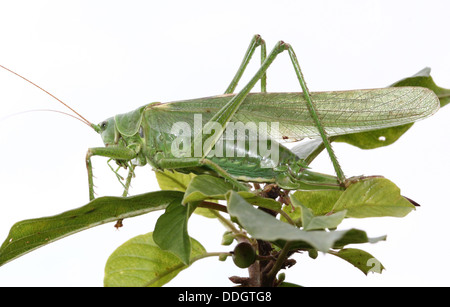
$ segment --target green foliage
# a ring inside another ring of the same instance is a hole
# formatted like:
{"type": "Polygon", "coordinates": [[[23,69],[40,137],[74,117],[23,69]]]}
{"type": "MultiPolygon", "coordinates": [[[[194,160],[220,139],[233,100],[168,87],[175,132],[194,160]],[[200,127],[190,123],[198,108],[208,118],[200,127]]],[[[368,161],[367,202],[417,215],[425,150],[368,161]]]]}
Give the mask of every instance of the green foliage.
{"type": "Polygon", "coordinates": [[[165,191],[157,191],[129,197],[125,198],[121,197],[101,197],[94,200],[84,206],[53,216],[21,221],[13,225],[8,236],[0,248],[0,265],[1,265],[35,249],[77,232],[110,222],[114,222],[119,219],[128,218],[159,210],[165,209],[172,201],[176,200],[181,201],[183,193],[179,192],[165,191]]]}
{"type": "MultiPolygon", "coordinates": [[[[129,197],[100,197],[79,208],[53,216],[21,221],[13,225],[9,234],[0,248],[0,266],[24,254],[71,234],[103,224],[152,212],[166,210],[160,216],[153,231],[130,239],[115,250],[106,262],[104,281],[104,286],[162,286],[193,263],[207,257],[216,257],[223,262],[232,257],[238,267],[258,266],[258,270],[249,270],[250,276],[235,282],[245,285],[272,286],[298,286],[285,280],[285,273],[278,274],[280,270],[293,264],[291,257],[302,251],[316,260],[319,252],[331,254],[351,264],[366,275],[370,272],[381,273],[385,267],[374,256],[360,249],[348,248],[349,244],[375,243],[386,239],[386,236],[371,238],[361,229],[340,229],[342,221],[347,218],[387,217],[403,217],[416,208],[408,200],[401,196],[399,188],[389,180],[381,177],[353,178],[345,190],[295,191],[280,191],[274,198],[269,198],[259,186],[250,191],[235,191],[232,184],[219,177],[204,175],[184,174],[168,170],[156,172],[156,177],[162,190],[129,197]],[[188,234],[189,219],[193,212],[215,219],[227,228],[222,240],[223,251],[207,252],[203,246],[188,234]],[[232,252],[234,242],[239,247],[232,252]],[[255,276],[255,271],[264,276],[255,276]]],[[[334,141],[344,142],[367,149],[388,145],[396,141],[411,125],[336,137],[334,141]]],[[[442,107],[450,102],[450,91],[437,86],[426,69],[411,77],[401,80],[391,86],[423,86],[431,89],[439,96],[442,107]]],[[[296,147],[292,150],[309,164],[323,148],[319,142],[313,142],[303,147],[296,147]]],[[[123,124],[130,129],[128,123],[135,113],[131,113],[121,119],[123,124]]]]}
{"type": "Polygon", "coordinates": [[[156,243],[162,250],[166,250],[171,252],[178,256],[185,264],[189,263],[191,249],[190,238],[188,234],[187,224],[190,214],[190,208],[193,207],[189,204],[184,207],[179,200],[175,200],[167,207],[165,213],[160,216],[155,226],[153,237],[156,243]]]}
{"type": "Polygon", "coordinates": [[[438,97],[440,101],[440,106],[441,108],[450,103],[450,89],[447,89],[437,86],[430,74],[432,69],[426,67],[414,75],[410,77],[398,81],[391,85],[392,87],[411,86],[425,87],[433,91],[438,97]]]}
{"type": "Polygon", "coordinates": [[[362,250],[353,248],[345,248],[338,251],[330,251],[329,253],[349,262],[361,271],[366,275],[370,272],[381,273],[385,269],[383,265],[375,258],[370,254],[362,250]]]}
{"type": "MultiPolygon", "coordinates": [[[[110,287],[120,287],[161,286],[173,279],[181,270],[185,269],[190,265],[181,261],[179,257],[170,252],[162,250],[155,242],[151,232],[143,235],[137,236],[131,239],[120,246],[111,254],[107,261],[105,269],[104,285],[110,287]]],[[[191,258],[207,253],[200,243],[191,238],[191,258]]]]}
{"type": "Polygon", "coordinates": [[[404,217],[416,207],[400,195],[400,190],[395,184],[384,178],[370,178],[370,179],[360,181],[348,187],[334,205],[331,211],[347,210],[346,216],[358,218],[391,216],[396,217],[404,217]]]}
{"type": "MultiPolygon", "coordinates": [[[[389,145],[393,143],[399,139],[413,124],[412,123],[406,125],[398,126],[390,128],[380,129],[366,132],[344,135],[334,138],[334,141],[341,142],[345,142],[363,149],[371,149],[389,145]]],[[[430,75],[430,68],[425,68],[412,76],[401,80],[391,85],[393,87],[415,86],[424,87],[432,90],[439,98],[441,108],[448,104],[450,101],[450,89],[447,89],[437,86],[430,75]]]]}
{"type": "MultiPolygon", "coordinates": [[[[246,201],[235,192],[231,190],[228,200],[228,211],[230,215],[236,217],[240,225],[254,238],[272,242],[280,247],[285,246],[286,242],[291,241],[294,246],[308,249],[312,248],[322,252],[326,252],[337,244],[337,242],[345,242],[346,244],[355,243],[365,243],[371,241],[361,242],[360,238],[353,242],[351,238],[346,235],[350,230],[338,231],[323,231],[324,227],[320,231],[307,231],[276,219],[271,215],[254,207],[246,201]]],[[[335,222],[329,222],[334,226],[335,222]]],[[[325,226],[328,226],[325,222],[325,226]]]]}

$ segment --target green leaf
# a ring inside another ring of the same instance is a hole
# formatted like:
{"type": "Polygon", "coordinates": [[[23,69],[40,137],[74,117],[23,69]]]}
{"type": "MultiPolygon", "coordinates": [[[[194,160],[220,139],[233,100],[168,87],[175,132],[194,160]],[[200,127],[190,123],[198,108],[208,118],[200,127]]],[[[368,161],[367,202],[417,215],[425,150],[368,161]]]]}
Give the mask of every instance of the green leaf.
{"type": "MultiPolygon", "coordinates": [[[[176,256],[170,252],[161,250],[153,240],[152,233],[148,233],[133,238],[121,245],[111,254],[106,263],[105,270],[104,285],[110,287],[126,287],[151,286],[155,287],[164,285],[176,276],[181,270],[186,269],[189,265],[185,264],[176,256]]],[[[191,238],[192,252],[191,250],[191,258],[207,253],[204,248],[196,239],[191,238]]]]}
{"type": "Polygon", "coordinates": [[[213,213],[212,212],[213,209],[198,207],[194,210],[195,215],[196,214],[207,218],[217,218],[217,216],[213,213]]]}
{"type": "Polygon", "coordinates": [[[53,216],[26,220],[17,223],[13,225],[8,236],[0,248],[0,266],[5,263],[47,244],[80,231],[87,229],[109,222],[113,222],[119,219],[127,218],[137,216],[157,210],[165,209],[169,204],[175,200],[181,201],[184,193],[173,191],[157,191],[129,197],[101,197],[94,200],[82,207],[61,213],[53,216]]]}
{"type": "MultiPolygon", "coordinates": [[[[340,249],[350,244],[360,244],[369,243],[373,244],[382,241],[386,240],[386,236],[381,236],[373,238],[368,237],[365,231],[357,229],[352,228],[344,231],[339,231],[343,233],[341,238],[335,241],[332,247],[334,249],[340,249]]],[[[296,241],[291,245],[291,249],[304,249],[310,251],[313,246],[304,241],[296,241]]],[[[284,240],[276,240],[275,244],[279,246],[284,246],[285,242],[284,240]]],[[[324,232],[322,231],[309,231],[312,232],[324,232]]],[[[337,231],[330,231],[331,233],[337,231]]]]}
{"type": "Polygon", "coordinates": [[[218,200],[225,199],[225,195],[228,191],[233,189],[233,186],[224,180],[220,178],[208,175],[200,175],[195,177],[194,177],[187,187],[185,195],[183,199],[183,204],[190,202],[212,199],[218,200]]]}
{"type": "MultiPolygon", "coordinates": [[[[369,177],[358,181],[351,185],[344,191],[297,191],[291,195],[291,200],[294,206],[298,203],[310,209],[314,216],[320,216],[343,210],[347,210],[346,217],[358,217],[356,218],[389,216],[400,217],[405,216],[416,208],[410,202],[400,195],[400,189],[393,183],[387,179],[380,177],[369,177]]],[[[301,210],[293,214],[297,214],[292,218],[298,218],[301,210]]]]}
{"type": "Polygon", "coordinates": [[[294,206],[300,207],[301,211],[301,217],[302,225],[304,230],[314,230],[329,229],[333,229],[337,227],[342,221],[346,215],[346,210],[340,211],[329,215],[325,215],[317,216],[313,214],[312,210],[302,205],[295,197],[291,198],[294,206]]]}
{"type": "Polygon", "coordinates": [[[342,248],[347,245],[349,244],[376,243],[380,241],[385,241],[386,239],[386,235],[373,238],[369,238],[365,232],[361,230],[355,229],[349,229],[342,238],[335,242],[333,248],[338,249],[342,248]]]}
{"type": "Polygon", "coordinates": [[[165,170],[161,171],[155,171],[156,178],[161,189],[164,190],[173,190],[185,192],[190,182],[196,175],[191,173],[189,174],[185,174],[178,172],[170,170],[165,170]]]}
{"type": "Polygon", "coordinates": [[[447,89],[437,86],[430,74],[431,70],[430,68],[426,67],[414,75],[410,77],[398,81],[391,85],[392,87],[411,86],[415,86],[424,87],[430,89],[439,97],[440,103],[441,108],[448,104],[450,101],[450,89],[447,89]]]}
{"type": "Polygon", "coordinates": [[[385,269],[383,265],[375,258],[370,254],[362,250],[358,249],[350,248],[342,249],[338,251],[329,251],[329,253],[339,257],[344,260],[348,262],[360,270],[366,275],[370,272],[379,273],[381,274],[383,269],[385,269]]]}
{"type": "Polygon", "coordinates": [[[312,210],[312,213],[316,216],[325,215],[330,212],[331,212],[336,202],[340,198],[344,191],[332,190],[313,190],[309,191],[297,191],[291,195],[291,200],[294,202],[293,197],[297,202],[294,203],[299,202],[304,206],[312,210]]]}
{"type": "MultiPolygon", "coordinates": [[[[307,248],[313,247],[319,251],[327,252],[338,241],[345,238],[345,234],[350,231],[305,231],[283,222],[275,218],[267,213],[255,208],[235,192],[231,191],[227,196],[228,200],[228,210],[230,215],[234,216],[252,237],[259,239],[270,241],[294,241],[293,246],[303,246],[307,248]]],[[[285,243],[277,243],[282,246],[285,243]]]]}
{"type": "MultiPolygon", "coordinates": [[[[192,173],[186,174],[171,170],[164,170],[162,171],[155,171],[157,181],[159,185],[162,190],[173,190],[185,192],[188,186],[191,181],[196,175],[192,173]]],[[[193,213],[209,218],[216,218],[216,216],[210,212],[210,209],[197,207],[193,213]]]]}
{"type": "MultiPolygon", "coordinates": [[[[339,142],[345,142],[347,143],[363,149],[371,149],[389,145],[393,143],[403,135],[414,123],[390,128],[376,130],[367,132],[357,133],[339,136],[331,139],[334,141],[339,142]]],[[[440,101],[440,106],[443,107],[450,102],[450,89],[447,89],[437,86],[430,75],[430,68],[426,68],[412,76],[401,80],[391,85],[391,87],[416,86],[423,87],[430,89],[437,95],[440,101]]]]}
{"type": "Polygon", "coordinates": [[[153,235],[154,242],[163,250],[166,250],[171,252],[178,256],[186,265],[189,261],[189,259],[191,252],[190,238],[188,234],[187,226],[189,217],[192,212],[193,207],[190,203],[186,205],[182,205],[179,199],[172,201],[166,209],[165,213],[158,218],[153,235]]]}
{"type": "MultiPolygon", "coordinates": [[[[199,175],[192,179],[187,189],[183,200],[183,204],[190,202],[209,200],[225,200],[228,191],[233,190],[233,186],[221,178],[208,175],[199,175]]],[[[260,197],[251,192],[239,191],[238,194],[252,204],[254,204],[272,210],[280,210],[282,205],[278,202],[272,199],[260,197]]]]}
{"type": "Polygon", "coordinates": [[[340,142],[344,142],[362,149],[372,149],[380,147],[387,146],[397,141],[414,123],[403,125],[390,128],[386,128],[365,132],[350,134],[339,136],[333,139],[333,141],[340,142]]]}
{"type": "Polygon", "coordinates": [[[253,193],[244,191],[243,191],[236,192],[249,203],[253,205],[257,205],[257,206],[275,211],[277,211],[281,210],[281,203],[275,200],[270,198],[266,198],[258,196],[253,193]]]}
{"type": "Polygon", "coordinates": [[[333,207],[333,211],[347,210],[347,217],[361,218],[370,217],[381,217],[386,216],[399,217],[403,217],[416,208],[410,202],[400,195],[400,189],[393,183],[387,179],[380,177],[372,177],[357,182],[349,186],[342,194],[333,207]]]}
{"type": "Polygon", "coordinates": [[[223,234],[222,238],[221,245],[227,246],[232,244],[236,236],[232,231],[227,231],[223,234]]]}

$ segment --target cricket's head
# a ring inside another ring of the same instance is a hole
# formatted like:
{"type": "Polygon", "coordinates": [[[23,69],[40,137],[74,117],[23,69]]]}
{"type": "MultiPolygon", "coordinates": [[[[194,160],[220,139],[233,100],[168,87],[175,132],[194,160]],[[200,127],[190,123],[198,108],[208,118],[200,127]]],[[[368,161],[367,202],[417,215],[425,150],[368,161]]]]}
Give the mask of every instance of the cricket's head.
{"type": "Polygon", "coordinates": [[[126,144],[130,144],[136,136],[141,134],[142,129],[141,125],[144,108],[147,106],[142,106],[142,107],[127,113],[117,115],[109,118],[103,121],[97,125],[91,124],[91,126],[94,130],[100,134],[105,145],[106,146],[113,145],[117,145],[120,139],[124,140],[126,144]]]}
{"type": "Polygon", "coordinates": [[[110,117],[97,125],[92,124],[92,128],[101,135],[103,141],[105,145],[105,146],[112,145],[117,143],[118,135],[117,131],[115,127],[115,121],[114,117],[110,117]]]}

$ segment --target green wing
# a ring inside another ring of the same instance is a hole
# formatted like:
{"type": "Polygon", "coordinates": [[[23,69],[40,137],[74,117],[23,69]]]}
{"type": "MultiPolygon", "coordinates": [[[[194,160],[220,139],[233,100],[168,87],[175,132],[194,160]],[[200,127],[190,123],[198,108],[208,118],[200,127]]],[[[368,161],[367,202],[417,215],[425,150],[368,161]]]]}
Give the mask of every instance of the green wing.
{"type": "MultiPolygon", "coordinates": [[[[311,95],[322,123],[328,135],[333,136],[367,131],[396,126],[414,122],[434,114],[439,108],[439,99],[431,90],[420,87],[377,88],[376,89],[328,92],[313,92],[311,95]]],[[[304,138],[318,138],[319,134],[309,113],[302,93],[250,93],[231,121],[245,124],[252,123],[258,124],[266,122],[269,136],[277,140],[300,140],[304,138]]],[[[165,103],[151,107],[161,125],[157,128],[162,132],[170,133],[173,124],[177,122],[184,122],[194,127],[194,114],[202,114],[203,125],[230,100],[234,94],[165,103]]]]}

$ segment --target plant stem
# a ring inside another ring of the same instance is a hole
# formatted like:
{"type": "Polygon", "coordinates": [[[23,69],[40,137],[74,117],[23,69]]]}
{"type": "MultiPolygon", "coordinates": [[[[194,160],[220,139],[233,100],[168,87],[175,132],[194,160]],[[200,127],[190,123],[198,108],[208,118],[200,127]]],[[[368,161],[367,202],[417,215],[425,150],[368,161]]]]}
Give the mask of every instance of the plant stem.
{"type": "Polygon", "coordinates": [[[210,209],[210,212],[216,216],[219,220],[227,229],[231,231],[235,234],[240,234],[241,232],[236,228],[232,222],[225,218],[218,212],[215,210],[210,209]]]}
{"type": "Polygon", "coordinates": [[[211,209],[219,211],[226,213],[228,213],[226,206],[217,203],[205,201],[203,201],[197,206],[199,207],[211,209]]]}
{"type": "Polygon", "coordinates": [[[276,212],[283,216],[290,224],[295,226],[296,225],[294,221],[292,220],[288,214],[281,209],[279,210],[276,211],[276,212]]]}
{"type": "Polygon", "coordinates": [[[283,264],[288,257],[288,253],[292,244],[292,242],[291,241],[287,241],[281,251],[277,258],[277,259],[274,265],[267,275],[267,281],[272,281],[274,280],[276,275],[281,268],[283,264]]]}

